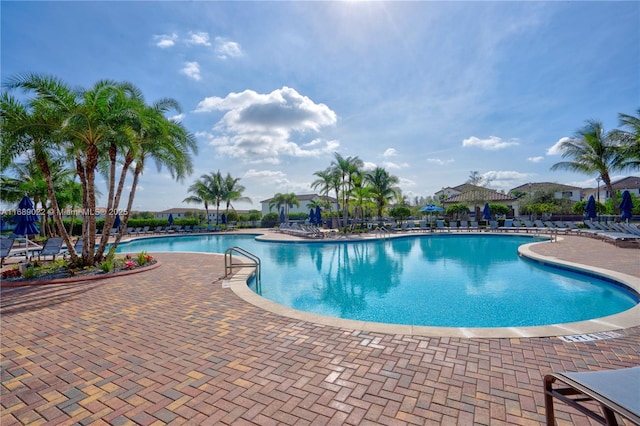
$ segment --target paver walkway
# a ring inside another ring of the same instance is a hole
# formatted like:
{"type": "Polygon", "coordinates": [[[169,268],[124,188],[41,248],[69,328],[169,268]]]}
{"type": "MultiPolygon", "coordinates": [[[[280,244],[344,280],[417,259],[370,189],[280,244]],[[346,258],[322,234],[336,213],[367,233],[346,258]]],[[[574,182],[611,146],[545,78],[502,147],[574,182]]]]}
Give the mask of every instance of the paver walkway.
{"type": "MultiPolygon", "coordinates": [[[[619,338],[569,344],[557,338],[486,339],[435,338],[362,332],[294,320],[253,307],[219,284],[224,262],[219,254],[156,254],[163,266],[141,274],[87,283],[1,289],[2,334],[0,361],[2,371],[0,424],[114,424],[292,424],[429,424],[464,425],[539,424],[544,421],[543,375],[552,371],[577,371],[620,368],[640,365],[640,328],[622,330],[619,338]]],[[[630,265],[640,251],[619,248],[594,240],[579,238],[597,246],[598,259],[630,270],[626,272],[640,277],[638,262],[630,265]]],[[[560,403],[556,404],[559,424],[591,424],[586,417],[560,403]]],[[[558,257],[584,254],[569,239],[562,243],[545,245],[541,250],[554,250],[558,257]]]]}

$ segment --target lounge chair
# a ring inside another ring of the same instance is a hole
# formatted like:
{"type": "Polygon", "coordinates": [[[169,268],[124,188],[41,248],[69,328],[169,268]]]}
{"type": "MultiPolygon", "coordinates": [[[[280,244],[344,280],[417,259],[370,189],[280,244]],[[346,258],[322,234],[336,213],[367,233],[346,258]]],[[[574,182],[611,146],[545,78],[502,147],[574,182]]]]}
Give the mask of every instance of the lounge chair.
{"type": "Polygon", "coordinates": [[[473,231],[471,230],[478,231],[479,229],[478,222],[476,221],[471,221],[469,227],[469,231],[473,231]]]}
{"type": "Polygon", "coordinates": [[[430,227],[429,226],[426,221],[427,220],[422,220],[420,221],[419,222],[419,230],[425,232],[431,231],[430,227]]]}
{"type": "Polygon", "coordinates": [[[562,401],[600,423],[604,425],[617,425],[616,414],[631,421],[632,424],[640,424],[640,367],[633,367],[621,369],[572,373],[568,372],[548,374],[544,378],[544,387],[546,418],[547,425],[555,425],[555,417],[553,401],[554,397],[562,401]],[[593,401],[600,405],[603,413],[601,415],[590,407],[581,403],[585,401],[593,401]],[[553,386],[557,382],[558,387],[553,386]]]}
{"type": "Polygon", "coordinates": [[[448,229],[449,231],[454,230],[458,230],[458,222],[456,221],[451,221],[450,220],[448,229]]]}
{"type": "Polygon", "coordinates": [[[498,230],[499,226],[498,227],[498,222],[494,220],[490,220],[492,221],[489,221],[489,228],[486,230],[490,231],[494,231],[498,230]]]}
{"type": "Polygon", "coordinates": [[[5,258],[8,257],[15,241],[13,238],[4,238],[0,239],[0,267],[2,267],[5,258]]]}
{"type": "Polygon", "coordinates": [[[444,221],[442,220],[436,220],[436,229],[440,231],[443,231],[447,229],[444,225],[444,221]]]}
{"type": "Polygon", "coordinates": [[[498,229],[502,231],[506,231],[515,230],[515,229],[513,226],[513,220],[511,219],[505,219],[504,225],[498,228],[498,229]]]}
{"type": "Polygon", "coordinates": [[[462,231],[463,230],[469,231],[469,226],[468,221],[464,220],[461,220],[459,229],[462,231]]]}
{"type": "Polygon", "coordinates": [[[54,237],[47,239],[44,245],[41,249],[37,251],[38,261],[43,256],[52,256],[52,259],[55,260],[55,257],[60,254],[62,249],[63,239],[58,237],[54,237]]]}

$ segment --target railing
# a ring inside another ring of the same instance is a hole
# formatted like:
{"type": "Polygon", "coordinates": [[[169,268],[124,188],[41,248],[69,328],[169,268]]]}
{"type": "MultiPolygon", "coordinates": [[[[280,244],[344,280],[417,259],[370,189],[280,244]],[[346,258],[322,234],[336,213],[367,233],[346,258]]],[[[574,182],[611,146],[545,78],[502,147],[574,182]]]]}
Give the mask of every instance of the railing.
{"type": "Polygon", "coordinates": [[[232,274],[234,267],[246,267],[248,264],[244,262],[233,263],[233,253],[235,253],[251,260],[253,263],[248,265],[254,265],[255,267],[256,290],[260,291],[261,283],[261,262],[259,257],[240,247],[235,246],[235,247],[230,248],[225,251],[225,278],[232,274]]]}
{"type": "Polygon", "coordinates": [[[391,234],[391,233],[387,228],[383,226],[380,226],[376,228],[376,233],[378,237],[386,238],[390,238],[391,234]]]}

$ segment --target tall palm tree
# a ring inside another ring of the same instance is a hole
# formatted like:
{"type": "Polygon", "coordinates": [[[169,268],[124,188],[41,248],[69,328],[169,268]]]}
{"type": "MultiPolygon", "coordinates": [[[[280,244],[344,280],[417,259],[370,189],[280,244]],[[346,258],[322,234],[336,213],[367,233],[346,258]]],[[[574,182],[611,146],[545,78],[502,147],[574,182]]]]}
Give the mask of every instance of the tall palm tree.
{"type": "Polygon", "coordinates": [[[294,193],[276,193],[269,203],[269,211],[275,206],[277,210],[281,210],[279,209],[284,206],[285,220],[288,221],[289,217],[289,210],[294,206],[299,207],[300,203],[297,197],[294,193]]]}
{"type": "Polygon", "coordinates": [[[338,152],[334,153],[335,159],[332,163],[333,168],[340,177],[341,191],[342,194],[343,210],[344,232],[347,233],[348,229],[348,219],[350,192],[353,187],[353,179],[359,172],[364,163],[357,157],[342,157],[338,152]]]}
{"type": "Polygon", "coordinates": [[[209,216],[209,203],[214,201],[209,192],[209,189],[203,178],[195,181],[188,189],[188,192],[192,194],[183,200],[183,202],[197,204],[204,204],[207,220],[208,225],[210,221],[209,216]]]}
{"type": "Polygon", "coordinates": [[[365,174],[365,179],[369,186],[376,205],[378,221],[381,221],[383,211],[390,201],[399,196],[401,190],[396,186],[399,182],[399,178],[391,174],[382,167],[376,167],[375,169],[365,174]]]}
{"type": "Polygon", "coordinates": [[[636,169],[640,168],[640,107],[637,111],[637,117],[625,114],[619,114],[619,125],[623,128],[612,131],[613,138],[618,141],[620,148],[618,160],[615,165],[621,169],[631,168],[636,169]]]}
{"type": "Polygon", "coordinates": [[[240,178],[233,178],[229,172],[222,181],[222,200],[226,202],[226,209],[227,215],[230,207],[233,209],[232,201],[245,201],[251,203],[251,199],[242,195],[245,189],[244,186],[239,184],[240,178]]]}
{"type": "Polygon", "coordinates": [[[618,208],[615,191],[613,189],[611,181],[610,173],[617,168],[616,165],[619,153],[617,144],[611,134],[605,133],[601,122],[594,120],[588,120],[584,126],[576,131],[574,138],[565,141],[561,143],[560,148],[563,152],[561,157],[570,159],[570,161],[564,161],[554,164],[550,170],[557,170],[561,169],[579,172],[589,175],[595,174],[601,177],[607,189],[611,195],[616,212],[618,208]]]}

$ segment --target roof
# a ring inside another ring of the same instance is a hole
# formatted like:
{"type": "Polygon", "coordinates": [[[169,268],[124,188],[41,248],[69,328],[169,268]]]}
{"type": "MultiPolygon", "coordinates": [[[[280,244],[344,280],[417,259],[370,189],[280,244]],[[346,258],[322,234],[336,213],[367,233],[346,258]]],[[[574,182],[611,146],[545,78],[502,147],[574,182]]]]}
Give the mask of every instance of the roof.
{"type": "MultiPolygon", "coordinates": [[[[183,214],[188,212],[197,213],[201,213],[206,214],[206,210],[198,208],[172,208],[166,210],[155,212],[150,212],[157,214],[183,214]]],[[[239,214],[248,214],[250,210],[243,210],[235,209],[234,211],[239,214]]],[[[213,208],[209,208],[209,214],[215,214],[216,210],[215,205],[213,208]]],[[[220,208],[220,215],[226,211],[226,208],[220,208]]]]}
{"type": "Polygon", "coordinates": [[[633,176],[629,176],[616,181],[612,182],[613,189],[615,190],[636,189],[640,189],[640,177],[633,176]]]}
{"type": "Polygon", "coordinates": [[[482,188],[479,190],[473,190],[449,197],[443,201],[446,203],[456,203],[479,202],[504,201],[515,201],[517,198],[490,189],[482,188]]]}
{"type": "Polygon", "coordinates": [[[520,192],[541,191],[551,190],[555,191],[568,190],[579,190],[582,188],[575,186],[568,185],[552,182],[538,182],[534,183],[529,183],[521,185],[517,187],[513,188],[509,191],[510,193],[516,191],[520,192]]]}

